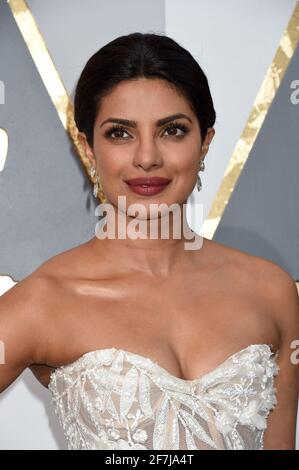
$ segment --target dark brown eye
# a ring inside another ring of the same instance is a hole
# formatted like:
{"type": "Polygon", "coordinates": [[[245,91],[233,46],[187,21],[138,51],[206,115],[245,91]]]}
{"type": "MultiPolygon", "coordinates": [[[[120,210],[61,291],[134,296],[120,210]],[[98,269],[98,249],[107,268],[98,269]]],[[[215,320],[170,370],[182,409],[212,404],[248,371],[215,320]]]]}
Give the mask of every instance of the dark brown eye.
{"type": "Polygon", "coordinates": [[[163,132],[168,132],[170,137],[176,137],[180,138],[182,137],[189,132],[189,131],[188,127],[183,124],[179,123],[174,123],[169,126],[165,128],[163,132]],[[178,129],[179,130],[182,131],[182,134],[177,134],[178,129]]]}
{"type": "Polygon", "coordinates": [[[104,133],[105,137],[110,138],[113,140],[117,140],[122,139],[122,135],[124,132],[127,133],[126,129],[121,126],[114,126],[110,128],[104,133]],[[113,134],[117,135],[114,138],[113,136],[112,138],[113,134]]]}

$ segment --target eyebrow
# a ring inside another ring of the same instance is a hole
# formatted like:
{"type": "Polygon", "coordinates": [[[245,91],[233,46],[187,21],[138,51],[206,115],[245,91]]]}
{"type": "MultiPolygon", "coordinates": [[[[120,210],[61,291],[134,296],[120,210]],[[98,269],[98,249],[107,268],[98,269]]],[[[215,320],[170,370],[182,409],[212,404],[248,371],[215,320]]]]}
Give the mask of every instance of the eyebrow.
{"type": "MultiPolygon", "coordinates": [[[[121,124],[130,127],[136,128],[138,126],[137,125],[136,121],[118,118],[116,118],[110,117],[101,123],[100,127],[102,127],[104,124],[109,122],[121,124]]],[[[176,119],[182,118],[186,118],[187,119],[192,123],[192,121],[190,117],[183,113],[176,113],[178,114],[171,115],[161,119],[157,120],[156,123],[157,127],[161,126],[176,119]]]]}

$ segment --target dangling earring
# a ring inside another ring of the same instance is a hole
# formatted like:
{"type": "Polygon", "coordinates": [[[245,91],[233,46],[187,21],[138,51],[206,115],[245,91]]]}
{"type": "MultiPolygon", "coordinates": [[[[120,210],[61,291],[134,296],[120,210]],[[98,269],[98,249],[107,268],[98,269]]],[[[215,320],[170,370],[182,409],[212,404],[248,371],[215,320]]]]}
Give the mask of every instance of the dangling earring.
{"type": "Polygon", "coordinates": [[[93,195],[97,198],[100,196],[101,201],[104,202],[106,201],[106,198],[102,189],[99,177],[96,173],[96,170],[94,166],[92,165],[90,168],[89,173],[93,180],[96,175],[94,186],[93,189],[93,195]]]}
{"type": "MultiPolygon", "coordinates": [[[[197,180],[197,189],[199,192],[202,188],[202,184],[201,179],[198,173],[197,180]]],[[[200,164],[199,171],[204,171],[205,167],[204,161],[202,160],[200,160],[200,164]]]]}
{"type": "MultiPolygon", "coordinates": [[[[98,176],[96,176],[96,182],[94,183],[93,194],[96,198],[98,195],[98,176]]],[[[92,178],[93,180],[96,174],[96,170],[94,166],[91,166],[89,170],[89,173],[92,178]]]]}
{"type": "Polygon", "coordinates": [[[98,197],[99,186],[98,177],[97,175],[96,177],[96,181],[94,185],[93,194],[96,197],[98,197]]]}

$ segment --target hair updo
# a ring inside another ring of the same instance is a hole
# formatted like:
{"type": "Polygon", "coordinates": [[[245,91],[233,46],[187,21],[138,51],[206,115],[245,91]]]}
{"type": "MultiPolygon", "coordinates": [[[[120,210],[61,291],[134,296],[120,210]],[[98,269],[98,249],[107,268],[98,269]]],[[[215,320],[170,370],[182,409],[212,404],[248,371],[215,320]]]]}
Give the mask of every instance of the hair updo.
{"type": "Polygon", "coordinates": [[[208,128],[214,126],[216,115],[206,75],[191,54],[170,37],[156,34],[135,32],[131,34],[118,37],[99,49],[87,62],[78,80],[75,92],[74,103],[74,118],[78,130],[85,133],[89,145],[93,148],[93,132],[94,124],[102,98],[111,92],[114,86],[125,80],[135,79],[140,77],[164,79],[174,85],[178,91],[186,98],[198,119],[202,141],[204,140],[208,128]]]}

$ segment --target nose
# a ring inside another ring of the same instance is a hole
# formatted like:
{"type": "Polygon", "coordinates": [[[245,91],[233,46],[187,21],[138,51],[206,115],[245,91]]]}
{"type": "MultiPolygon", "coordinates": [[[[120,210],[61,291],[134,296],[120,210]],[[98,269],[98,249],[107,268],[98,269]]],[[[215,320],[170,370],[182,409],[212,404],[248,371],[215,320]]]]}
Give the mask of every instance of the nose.
{"type": "Polygon", "coordinates": [[[133,160],[133,164],[138,167],[140,167],[147,171],[153,167],[160,167],[162,164],[162,157],[154,139],[152,136],[144,136],[140,138],[137,148],[136,146],[134,157],[133,160]]]}

